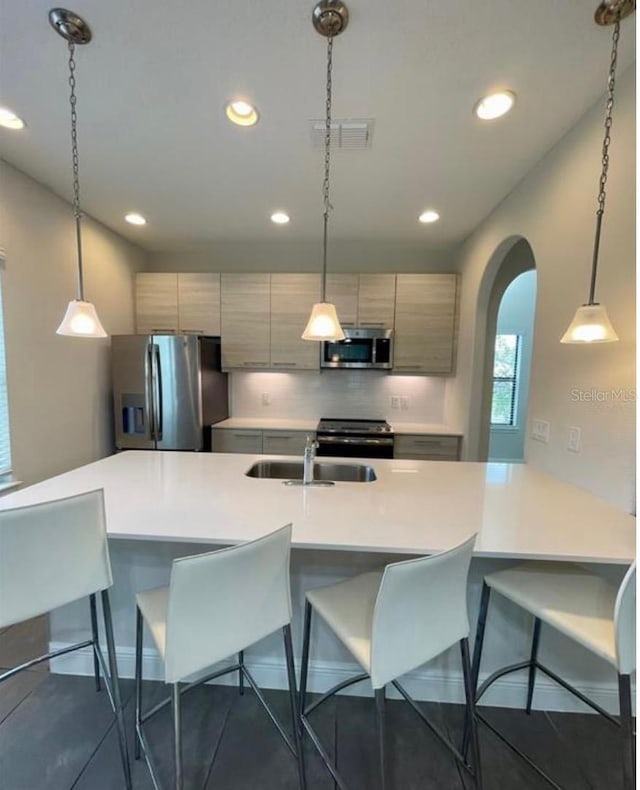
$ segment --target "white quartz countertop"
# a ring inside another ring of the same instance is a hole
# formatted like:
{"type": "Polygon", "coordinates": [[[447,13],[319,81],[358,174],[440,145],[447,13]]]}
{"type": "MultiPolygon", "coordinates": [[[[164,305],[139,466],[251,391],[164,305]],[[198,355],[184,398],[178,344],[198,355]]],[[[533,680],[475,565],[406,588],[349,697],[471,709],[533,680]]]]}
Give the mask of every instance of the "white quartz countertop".
{"type": "MultiPolygon", "coordinates": [[[[283,419],[256,417],[230,417],[211,426],[217,429],[277,430],[304,431],[316,431],[318,419],[283,419]]],[[[394,432],[398,434],[421,434],[451,436],[462,436],[462,432],[442,424],[396,422],[388,420],[394,432]]]]}
{"type": "Polygon", "coordinates": [[[0,498],[0,509],[41,502],[99,488],[104,488],[109,536],[116,538],[228,545],[251,539],[292,521],[294,546],[299,548],[408,554],[431,553],[453,546],[477,531],[476,556],[539,559],[628,564],[635,558],[635,519],[592,495],[526,465],[389,460],[362,461],[375,467],[377,481],[369,483],[338,483],[332,487],[287,487],[277,480],[248,478],[244,473],[254,462],[267,457],[237,454],[125,451],[0,498]]]}

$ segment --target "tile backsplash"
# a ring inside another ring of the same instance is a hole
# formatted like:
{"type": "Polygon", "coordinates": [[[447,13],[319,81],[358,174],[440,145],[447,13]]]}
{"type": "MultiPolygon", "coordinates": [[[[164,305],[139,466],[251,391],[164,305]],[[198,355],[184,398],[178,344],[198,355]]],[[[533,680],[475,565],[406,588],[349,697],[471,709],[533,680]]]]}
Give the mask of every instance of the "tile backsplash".
{"type": "Polygon", "coordinates": [[[267,372],[235,372],[230,375],[230,390],[231,412],[232,417],[295,419],[313,419],[322,417],[347,418],[385,418],[392,422],[410,422],[439,423],[443,422],[446,379],[437,377],[403,376],[387,374],[379,371],[329,370],[320,372],[295,373],[267,372]],[[398,408],[392,408],[392,397],[398,408]]]}

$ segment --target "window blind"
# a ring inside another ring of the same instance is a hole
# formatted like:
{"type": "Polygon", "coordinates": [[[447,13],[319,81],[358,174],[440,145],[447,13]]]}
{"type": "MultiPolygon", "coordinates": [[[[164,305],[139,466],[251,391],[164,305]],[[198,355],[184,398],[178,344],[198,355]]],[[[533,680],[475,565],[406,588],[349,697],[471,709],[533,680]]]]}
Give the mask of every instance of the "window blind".
{"type": "Polygon", "coordinates": [[[4,317],[2,303],[2,281],[1,266],[2,262],[0,259],[0,475],[6,474],[11,471],[11,454],[9,424],[8,401],[5,346],[4,317]]]}

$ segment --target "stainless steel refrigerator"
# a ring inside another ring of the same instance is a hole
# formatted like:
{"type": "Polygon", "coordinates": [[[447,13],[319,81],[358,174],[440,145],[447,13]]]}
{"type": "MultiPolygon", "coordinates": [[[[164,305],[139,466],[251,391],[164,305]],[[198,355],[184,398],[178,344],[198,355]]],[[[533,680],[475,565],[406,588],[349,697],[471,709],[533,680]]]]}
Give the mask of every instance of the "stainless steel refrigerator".
{"type": "Polygon", "coordinates": [[[228,417],[228,376],[220,371],[221,365],[220,338],[191,335],[126,335],[112,336],[111,343],[116,449],[211,450],[210,425],[228,417]]]}

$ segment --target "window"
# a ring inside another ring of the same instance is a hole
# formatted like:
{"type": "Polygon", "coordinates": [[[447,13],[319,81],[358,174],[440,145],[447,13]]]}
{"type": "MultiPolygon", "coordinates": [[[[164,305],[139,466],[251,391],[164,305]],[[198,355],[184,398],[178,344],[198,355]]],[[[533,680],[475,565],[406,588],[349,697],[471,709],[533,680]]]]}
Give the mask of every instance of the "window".
{"type": "MultiPolygon", "coordinates": [[[[0,476],[7,475],[11,472],[11,455],[9,425],[8,401],[4,331],[4,319],[2,305],[1,290],[0,293],[0,476]]],[[[4,262],[0,256],[0,275],[2,271],[4,262]]]]}
{"type": "Polygon", "coordinates": [[[503,426],[512,427],[516,426],[517,410],[517,396],[521,340],[521,336],[513,334],[498,334],[496,338],[494,360],[492,409],[491,410],[491,425],[496,426],[503,426]]]}

